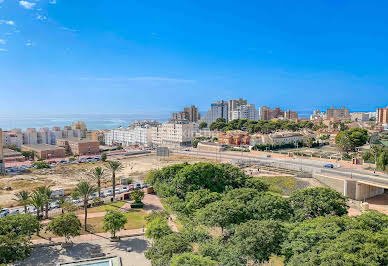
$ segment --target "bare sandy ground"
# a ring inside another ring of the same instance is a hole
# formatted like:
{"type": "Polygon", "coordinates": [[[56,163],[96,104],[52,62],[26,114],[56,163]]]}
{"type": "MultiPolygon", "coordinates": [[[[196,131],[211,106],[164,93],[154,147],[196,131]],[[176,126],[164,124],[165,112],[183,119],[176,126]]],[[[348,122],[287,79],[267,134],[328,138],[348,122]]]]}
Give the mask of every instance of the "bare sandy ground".
{"type": "MultiPolygon", "coordinates": [[[[58,188],[65,188],[65,193],[69,193],[76,185],[79,182],[83,180],[89,180],[93,182],[88,175],[94,167],[101,166],[105,169],[106,177],[102,185],[109,185],[111,182],[111,173],[106,167],[107,163],[99,162],[94,163],[88,163],[72,165],[62,165],[56,166],[50,169],[44,169],[40,170],[34,169],[29,173],[14,176],[8,175],[4,177],[0,177],[0,205],[3,207],[12,207],[17,205],[15,200],[15,194],[22,190],[33,191],[34,188],[44,185],[50,185],[53,189],[58,188]],[[11,191],[4,190],[7,187],[11,187],[11,191]]],[[[130,178],[135,182],[142,182],[150,170],[159,169],[165,166],[178,163],[189,162],[212,161],[208,159],[201,159],[179,155],[173,155],[168,158],[159,158],[155,155],[142,155],[144,156],[114,158],[122,163],[123,169],[116,173],[116,182],[119,183],[121,178],[130,178]]]]}

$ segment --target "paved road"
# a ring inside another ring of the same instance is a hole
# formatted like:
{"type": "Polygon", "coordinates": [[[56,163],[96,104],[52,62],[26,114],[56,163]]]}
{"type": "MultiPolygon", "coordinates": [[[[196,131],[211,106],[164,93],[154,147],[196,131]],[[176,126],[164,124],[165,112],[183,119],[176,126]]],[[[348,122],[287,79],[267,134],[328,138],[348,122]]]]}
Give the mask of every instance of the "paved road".
{"type": "Polygon", "coordinates": [[[220,153],[203,151],[190,151],[174,150],[171,152],[193,156],[197,156],[211,158],[216,158],[222,160],[250,160],[261,163],[273,164],[278,163],[289,165],[296,169],[305,170],[311,172],[321,172],[325,174],[335,176],[341,178],[352,179],[372,182],[384,185],[388,185],[388,175],[384,174],[379,174],[374,175],[369,172],[356,169],[342,168],[335,168],[331,169],[322,167],[329,162],[315,160],[311,160],[303,158],[287,159],[282,159],[269,157],[269,158],[264,155],[249,155],[243,152],[234,154],[223,152],[220,153]]]}

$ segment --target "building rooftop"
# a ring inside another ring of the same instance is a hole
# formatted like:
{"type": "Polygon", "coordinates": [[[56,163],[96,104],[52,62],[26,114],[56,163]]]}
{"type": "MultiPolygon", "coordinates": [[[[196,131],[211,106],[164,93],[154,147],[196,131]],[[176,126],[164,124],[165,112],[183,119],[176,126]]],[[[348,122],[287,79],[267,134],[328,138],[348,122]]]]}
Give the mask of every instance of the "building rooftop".
{"type": "Polygon", "coordinates": [[[35,150],[42,151],[58,150],[62,150],[64,149],[63,147],[59,147],[54,145],[42,144],[32,144],[28,145],[22,145],[22,147],[26,147],[31,148],[35,150]]]}
{"type": "Polygon", "coordinates": [[[66,141],[71,142],[84,143],[95,142],[99,142],[96,140],[87,139],[71,138],[61,138],[56,140],[61,141],[66,141]]]}

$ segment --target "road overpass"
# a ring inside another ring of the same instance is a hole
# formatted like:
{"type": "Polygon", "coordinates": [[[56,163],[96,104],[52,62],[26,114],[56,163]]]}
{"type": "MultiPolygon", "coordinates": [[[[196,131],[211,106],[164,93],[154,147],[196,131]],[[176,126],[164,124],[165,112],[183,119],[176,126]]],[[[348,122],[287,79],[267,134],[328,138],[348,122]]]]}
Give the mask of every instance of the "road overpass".
{"type": "Polygon", "coordinates": [[[314,160],[303,158],[273,158],[266,155],[253,155],[246,152],[216,152],[193,150],[173,150],[171,152],[186,155],[214,159],[222,161],[228,161],[245,160],[252,163],[263,164],[311,173],[311,175],[322,183],[351,198],[357,200],[364,200],[377,195],[383,194],[385,190],[388,190],[388,175],[382,174],[375,174],[365,171],[357,169],[337,167],[332,169],[323,167],[329,162],[318,160],[314,160]]]}

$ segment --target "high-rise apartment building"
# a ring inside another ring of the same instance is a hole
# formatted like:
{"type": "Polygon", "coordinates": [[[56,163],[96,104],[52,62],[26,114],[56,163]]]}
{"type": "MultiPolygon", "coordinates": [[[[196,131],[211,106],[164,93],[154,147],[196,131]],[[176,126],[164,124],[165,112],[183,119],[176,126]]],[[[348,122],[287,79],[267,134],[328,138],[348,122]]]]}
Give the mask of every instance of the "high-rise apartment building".
{"type": "Polygon", "coordinates": [[[199,111],[198,113],[198,108],[193,105],[189,107],[185,107],[183,112],[173,113],[172,116],[172,120],[187,120],[190,122],[198,122],[198,119],[199,121],[201,117],[199,111]]]}
{"type": "Polygon", "coordinates": [[[119,145],[123,146],[138,145],[145,145],[149,146],[152,144],[151,131],[151,126],[145,126],[141,127],[139,126],[135,126],[137,127],[121,128],[110,130],[104,133],[104,140],[106,145],[119,145]]]}
{"type": "Polygon", "coordinates": [[[338,109],[337,109],[333,107],[332,106],[329,110],[328,108],[326,114],[326,119],[329,120],[335,119],[342,120],[350,119],[351,118],[350,114],[349,109],[346,109],[343,105],[342,108],[338,109]]]}
{"type": "Polygon", "coordinates": [[[289,110],[285,111],[282,110],[278,107],[271,109],[272,108],[265,106],[263,106],[259,108],[259,119],[262,120],[281,119],[291,120],[295,121],[298,119],[298,115],[297,112],[289,110]]]}
{"type": "Polygon", "coordinates": [[[382,124],[388,124],[388,106],[385,108],[377,108],[377,119],[377,123],[382,124]]]}
{"type": "Polygon", "coordinates": [[[39,144],[38,143],[38,137],[37,130],[34,128],[27,128],[25,132],[23,134],[23,143],[29,145],[39,144]]]}
{"type": "Polygon", "coordinates": [[[2,130],[0,127],[0,174],[2,174],[2,176],[5,172],[4,158],[3,149],[3,139],[2,130]]]}
{"type": "Polygon", "coordinates": [[[238,111],[239,107],[243,105],[247,105],[247,100],[245,99],[239,98],[235,100],[229,100],[228,107],[228,118],[230,118],[226,121],[232,121],[230,120],[237,119],[232,117],[235,116],[234,112],[237,111],[238,111]]]}
{"type": "Polygon", "coordinates": [[[82,138],[86,138],[87,128],[86,123],[82,121],[80,121],[72,123],[72,129],[76,131],[77,130],[81,131],[80,132],[80,137],[82,138]]]}
{"type": "Polygon", "coordinates": [[[298,116],[297,112],[289,110],[288,110],[284,112],[284,119],[293,121],[297,121],[298,120],[298,116]]]}
{"type": "Polygon", "coordinates": [[[228,118],[228,102],[223,100],[221,101],[217,101],[211,104],[209,111],[205,114],[201,120],[202,123],[202,121],[207,123],[208,127],[212,124],[211,123],[215,122],[217,118],[224,118],[226,121],[230,120],[228,118]]]}
{"type": "Polygon", "coordinates": [[[234,110],[230,111],[229,116],[229,120],[239,119],[258,120],[258,117],[256,109],[254,104],[245,104],[243,105],[237,105],[234,110]]]}

